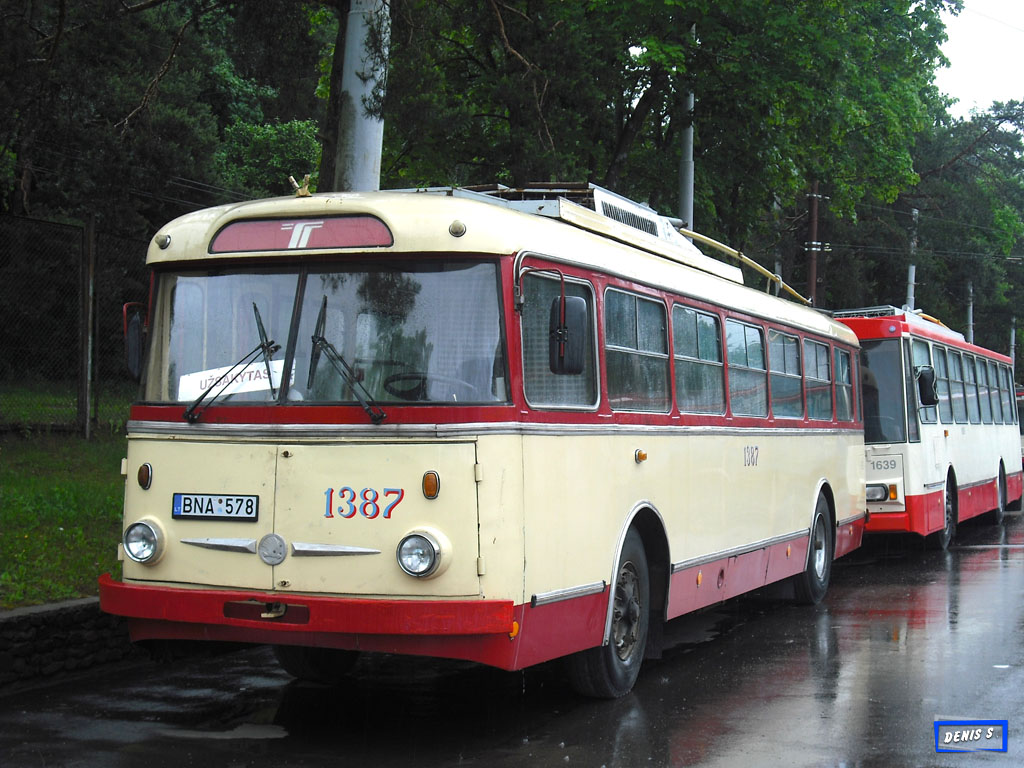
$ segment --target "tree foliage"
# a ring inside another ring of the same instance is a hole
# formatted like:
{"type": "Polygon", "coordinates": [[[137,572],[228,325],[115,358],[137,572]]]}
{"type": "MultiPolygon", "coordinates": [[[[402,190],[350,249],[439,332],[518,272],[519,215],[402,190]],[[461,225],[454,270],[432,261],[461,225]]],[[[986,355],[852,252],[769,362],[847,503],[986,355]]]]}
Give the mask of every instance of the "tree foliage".
{"type": "MultiPolygon", "coordinates": [[[[1024,232],[1020,103],[1002,104],[966,120],[952,119],[933,82],[944,38],[942,10],[960,11],[958,0],[389,0],[391,26],[386,85],[366,108],[385,120],[382,187],[592,180],[669,213],[677,208],[682,132],[695,128],[696,228],[744,250],[770,267],[778,260],[788,281],[807,288],[803,243],[810,238],[806,195],[815,181],[824,195],[818,237],[833,244],[820,260],[818,294],[824,307],[904,302],[908,264],[917,264],[917,304],[961,327],[966,319],[966,284],[973,281],[978,340],[1003,348],[1008,320],[1023,297],[1019,262],[1024,232]]],[[[0,187],[2,210],[76,219],[95,214],[122,230],[147,234],[173,215],[216,202],[287,192],[287,178],[330,168],[341,125],[331,99],[349,0],[0,0],[0,187]]]]}

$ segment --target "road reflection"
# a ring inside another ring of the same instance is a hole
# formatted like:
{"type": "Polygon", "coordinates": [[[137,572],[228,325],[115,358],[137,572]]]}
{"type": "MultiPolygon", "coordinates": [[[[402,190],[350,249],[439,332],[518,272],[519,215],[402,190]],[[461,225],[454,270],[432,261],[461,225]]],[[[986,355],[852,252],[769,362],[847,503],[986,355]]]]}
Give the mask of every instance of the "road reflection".
{"type": "Polygon", "coordinates": [[[1024,522],[1017,512],[998,527],[980,523],[961,526],[958,543],[949,553],[923,551],[918,540],[877,540],[836,566],[829,595],[821,606],[808,610],[763,595],[734,602],[668,624],[664,658],[647,661],[634,693],[618,701],[591,701],[572,694],[557,662],[514,674],[465,663],[394,657],[365,657],[343,687],[331,688],[294,681],[278,669],[267,648],[167,665],[143,663],[0,699],[0,765],[160,766],[217,765],[447,766],[460,764],[629,767],[642,766],[963,765],[971,756],[935,754],[932,725],[937,717],[1009,719],[1011,755],[985,755],[986,765],[1019,764],[1024,708],[1024,522]]]}

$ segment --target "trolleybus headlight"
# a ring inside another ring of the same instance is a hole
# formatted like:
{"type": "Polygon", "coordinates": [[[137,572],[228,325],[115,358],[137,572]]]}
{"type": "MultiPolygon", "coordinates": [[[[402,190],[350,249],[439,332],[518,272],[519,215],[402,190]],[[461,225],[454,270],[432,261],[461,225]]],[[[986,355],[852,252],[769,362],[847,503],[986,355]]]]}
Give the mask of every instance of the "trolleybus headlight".
{"type": "Polygon", "coordinates": [[[866,500],[869,502],[881,502],[889,499],[889,489],[887,485],[867,485],[866,490],[866,500]]]}
{"type": "Polygon", "coordinates": [[[152,564],[156,562],[162,553],[163,538],[158,528],[153,522],[139,521],[129,526],[125,531],[123,537],[123,545],[125,553],[131,560],[139,563],[152,564]]]}
{"type": "Polygon", "coordinates": [[[399,543],[396,554],[398,562],[403,571],[412,576],[423,578],[439,575],[446,569],[449,561],[451,548],[446,538],[437,531],[417,530],[406,535],[399,543]]]}

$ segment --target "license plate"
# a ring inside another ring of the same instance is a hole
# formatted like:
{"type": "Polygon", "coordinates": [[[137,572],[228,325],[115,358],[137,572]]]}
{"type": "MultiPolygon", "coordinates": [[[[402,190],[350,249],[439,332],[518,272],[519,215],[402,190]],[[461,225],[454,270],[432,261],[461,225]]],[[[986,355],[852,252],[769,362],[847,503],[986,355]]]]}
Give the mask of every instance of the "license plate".
{"type": "Polygon", "coordinates": [[[172,517],[176,519],[211,519],[234,520],[253,522],[258,520],[258,511],[259,497],[254,495],[174,493],[172,503],[172,517]]]}

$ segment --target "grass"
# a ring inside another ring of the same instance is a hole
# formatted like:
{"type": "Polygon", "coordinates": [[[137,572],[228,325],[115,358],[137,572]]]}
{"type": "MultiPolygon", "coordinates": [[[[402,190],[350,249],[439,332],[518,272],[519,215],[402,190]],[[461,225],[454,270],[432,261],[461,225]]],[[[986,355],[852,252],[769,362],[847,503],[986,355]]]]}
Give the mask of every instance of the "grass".
{"type": "Polygon", "coordinates": [[[0,435],[0,610],[98,594],[96,580],[102,572],[120,573],[115,551],[120,538],[124,481],[120,474],[120,461],[126,451],[125,437],[106,434],[89,441],[70,435],[40,434],[28,438],[16,435],[0,435]]]}
{"type": "MultiPolygon", "coordinates": [[[[0,383],[0,423],[15,427],[23,432],[44,429],[48,425],[59,427],[74,427],[78,422],[77,390],[75,382],[34,381],[28,384],[0,383]]],[[[96,430],[108,433],[119,433],[123,430],[131,402],[137,397],[138,385],[135,381],[111,380],[97,384],[93,417],[96,430]]]]}

